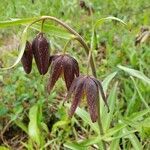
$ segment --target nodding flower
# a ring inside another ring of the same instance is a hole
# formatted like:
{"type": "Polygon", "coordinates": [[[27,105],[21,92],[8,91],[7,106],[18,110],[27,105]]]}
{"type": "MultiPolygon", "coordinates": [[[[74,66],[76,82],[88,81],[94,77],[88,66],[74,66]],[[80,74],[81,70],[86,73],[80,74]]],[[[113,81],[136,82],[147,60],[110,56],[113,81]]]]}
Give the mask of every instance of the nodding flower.
{"type": "Polygon", "coordinates": [[[29,41],[27,41],[26,44],[25,50],[23,55],[21,59],[22,64],[25,72],[28,74],[31,72],[32,68],[32,62],[33,56],[32,51],[32,47],[29,41]]]}
{"type": "Polygon", "coordinates": [[[70,87],[74,79],[74,78],[79,76],[79,68],[78,63],[74,58],[67,54],[63,54],[61,55],[57,55],[51,56],[50,60],[51,66],[50,75],[48,83],[47,88],[48,93],[50,93],[54,86],[56,82],[62,74],[64,77],[64,78],[66,85],[68,91],[70,87]]]}
{"type": "Polygon", "coordinates": [[[95,78],[90,76],[86,76],[80,75],[79,77],[75,78],[68,92],[66,99],[70,98],[72,96],[73,98],[71,107],[69,112],[69,116],[72,117],[83,96],[85,96],[87,101],[87,103],[91,118],[92,122],[96,122],[98,117],[98,113],[99,113],[97,108],[97,104],[100,104],[96,102],[100,101],[99,100],[99,89],[101,93],[101,94],[106,106],[107,106],[109,112],[109,107],[107,103],[106,97],[103,91],[102,85],[101,85],[100,81],[99,81],[95,78]]]}
{"type": "Polygon", "coordinates": [[[47,40],[44,36],[44,33],[40,32],[33,41],[32,44],[32,49],[34,57],[39,73],[42,75],[46,74],[48,70],[49,66],[50,50],[49,51],[50,47],[50,46],[47,40]]]}

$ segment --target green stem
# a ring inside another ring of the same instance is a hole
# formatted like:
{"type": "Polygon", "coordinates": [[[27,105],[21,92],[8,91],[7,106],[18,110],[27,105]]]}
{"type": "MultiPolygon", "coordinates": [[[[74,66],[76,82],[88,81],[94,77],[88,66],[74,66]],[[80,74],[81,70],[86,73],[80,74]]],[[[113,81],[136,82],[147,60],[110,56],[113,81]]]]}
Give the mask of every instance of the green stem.
{"type": "MultiPolygon", "coordinates": [[[[42,17],[36,20],[27,26],[29,27],[33,24],[40,21],[44,19],[45,21],[45,19],[49,19],[54,21],[61,25],[62,26],[66,29],[71,33],[74,35],[75,35],[77,41],[80,42],[80,43],[84,48],[87,55],[89,55],[90,50],[83,38],[74,30],[69,26],[60,20],[54,17],[50,16],[42,16],[42,17]]],[[[94,76],[96,77],[97,75],[96,74],[96,70],[94,61],[92,55],[91,56],[90,63],[93,75],[94,76]]]]}
{"type": "Polygon", "coordinates": [[[43,32],[43,27],[45,20],[44,18],[42,21],[41,28],[41,32],[43,32]]]}

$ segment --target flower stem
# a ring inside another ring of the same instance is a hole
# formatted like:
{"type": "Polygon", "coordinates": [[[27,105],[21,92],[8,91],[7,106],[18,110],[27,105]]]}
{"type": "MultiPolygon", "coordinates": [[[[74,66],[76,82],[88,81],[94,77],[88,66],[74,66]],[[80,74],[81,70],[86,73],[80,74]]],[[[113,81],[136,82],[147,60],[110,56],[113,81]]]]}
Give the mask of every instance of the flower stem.
{"type": "MultiPolygon", "coordinates": [[[[33,24],[42,20],[48,19],[52,20],[56,22],[62,26],[66,29],[71,33],[77,37],[76,40],[82,45],[85,50],[86,54],[89,55],[90,49],[87,45],[83,38],[73,29],[69,26],[60,20],[52,16],[42,16],[42,17],[34,21],[30,24],[27,26],[29,27],[33,24]]],[[[96,77],[97,76],[96,71],[95,64],[92,56],[91,55],[90,63],[93,75],[94,76],[96,77]]]]}
{"type": "Polygon", "coordinates": [[[41,32],[43,32],[43,27],[45,20],[44,18],[42,21],[41,28],[41,32]]]}

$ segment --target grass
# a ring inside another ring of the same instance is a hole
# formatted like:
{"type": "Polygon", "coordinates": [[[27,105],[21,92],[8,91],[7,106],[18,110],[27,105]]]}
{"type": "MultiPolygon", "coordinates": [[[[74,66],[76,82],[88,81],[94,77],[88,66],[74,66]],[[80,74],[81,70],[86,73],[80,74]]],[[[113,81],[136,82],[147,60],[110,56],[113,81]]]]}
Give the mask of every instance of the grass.
{"type": "MultiPolygon", "coordinates": [[[[92,32],[92,24],[103,17],[114,16],[121,19],[127,23],[127,27],[123,26],[115,21],[107,21],[96,29],[97,40],[96,44],[98,48],[93,51],[95,58],[97,75],[99,79],[103,80],[103,86],[105,91],[109,94],[108,99],[110,110],[109,114],[101,100],[101,119],[104,129],[104,135],[100,137],[97,123],[92,123],[88,114],[85,102],[82,103],[80,108],[78,108],[75,115],[72,119],[68,118],[68,111],[70,107],[70,103],[66,103],[63,107],[62,103],[66,93],[63,80],[59,80],[51,94],[47,96],[45,90],[45,86],[49,76],[49,72],[42,78],[38,73],[34,62],[32,73],[27,76],[24,72],[21,63],[11,70],[0,71],[0,131],[1,135],[0,140],[0,149],[30,149],[73,149],[71,150],[102,149],[101,139],[107,142],[107,148],[112,150],[121,149],[128,150],[132,149],[139,150],[145,150],[150,149],[150,145],[149,141],[150,137],[150,111],[149,107],[150,87],[150,55],[149,44],[145,43],[137,47],[134,47],[135,37],[142,26],[148,26],[150,23],[149,17],[150,17],[149,5],[148,1],[141,0],[127,1],[122,2],[121,0],[113,1],[109,0],[103,1],[95,0],[91,1],[85,0],[87,7],[93,7],[94,11],[93,15],[88,15],[88,12],[80,7],[79,1],[75,0],[70,1],[64,0],[49,1],[35,0],[34,3],[25,0],[19,1],[13,0],[9,2],[4,0],[0,5],[0,20],[4,21],[16,18],[29,18],[38,17],[44,15],[49,15],[54,16],[64,21],[76,30],[90,44],[92,32]],[[99,43],[105,41],[106,48],[99,43]]],[[[16,36],[19,41],[26,24],[20,25],[15,25],[11,27],[5,27],[0,24],[0,49],[2,53],[0,57],[0,65],[5,67],[11,65],[18,56],[17,46],[8,51],[7,42],[8,37],[16,36]]],[[[45,21],[44,31],[51,43],[51,53],[61,52],[65,44],[71,36],[63,29],[52,22],[45,21]]],[[[68,48],[67,52],[74,56],[78,61],[80,65],[80,70],[82,73],[86,72],[87,61],[87,57],[79,43],[73,41],[68,48]]],[[[30,41],[34,38],[41,25],[37,23],[33,28],[28,30],[28,37],[30,41]]],[[[10,39],[8,45],[12,44],[10,39]]]]}

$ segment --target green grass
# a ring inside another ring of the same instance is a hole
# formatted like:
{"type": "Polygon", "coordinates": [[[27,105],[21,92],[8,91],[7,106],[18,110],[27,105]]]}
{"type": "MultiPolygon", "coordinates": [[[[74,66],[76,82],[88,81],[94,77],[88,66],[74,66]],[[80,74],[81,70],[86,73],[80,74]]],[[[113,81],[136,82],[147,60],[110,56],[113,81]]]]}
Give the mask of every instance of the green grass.
{"type": "MultiPolygon", "coordinates": [[[[135,37],[142,26],[148,26],[150,22],[149,2],[145,0],[137,1],[119,0],[115,1],[109,0],[104,1],[98,0],[85,1],[87,5],[94,8],[94,15],[88,16],[86,11],[79,6],[79,0],[74,0],[70,1],[64,0],[35,0],[34,4],[30,1],[23,0],[19,1],[15,0],[10,1],[4,0],[0,5],[0,49],[2,54],[0,57],[0,65],[7,67],[13,64],[18,55],[17,47],[13,47],[12,51],[8,51],[8,47],[13,41],[9,40],[15,35],[20,42],[22,35],[22,31],[30,20],[43,15],[50,15],[58,18],[65,22],[83,36],[87,43],[90,45],[92,33],[92,24],[97,22],[99,19],[110,16],[114,16],[126,22],[128,26],[123,26],[119,23],[115,21],[106,21],[96,29],[96,43],[99,47],[101,41],[105,41],[106,45],[106,53],[104,58],[99,60],[98,50],[92,50],[95,57],[97,75],[103,82],[103,87],[108,95],[108,101],[110,109],[109,114],[101,99],[101,119],[104,129],[104,135],[100,137],[99,132],[98,124],[91,122],[85,103],[83,102],[72,119],[68,118],[68,111],[70,107],[70,102],[62,106],[66,91],[63,80],[59,80],[56,84],[55,88],[51,94],[47,96],[45,89],[49,75],[49,72],[43,77],[40,76],[34,63],[32,72],[28,75],[24,73],[21,63],[9,70],[0,70],[0,150],[5,148],[12,149],[50,149],[55,150],[60,149],[85,150],[94,148],[101,149],[101,140],[106,141],[108,149],[115,150],[120,149],[129,150],[133,149],[138,150],[145,150],[150,149],[150,145],[149,141],[150,137],[150,108],[150,53],[149,44],[145,43],[138,47],[134,47],[135,37]],[[10,21],[17,18],[24,19],[23,20],[5,24],[1,21],[10,21]]],[[[51,43],[51,53],[61,52],[65,44],[71,36],[68,32],[53,22],[46,21],[44,28],[45,34],[51,43]]],[[[81,73],[86,73],[87,57],[83,49],[78,42],[72,42],[66,51],[78,60],[81,73]]],[[[40,29],[40,24],[38,23],[28,30],[28,38],[31,42],[40,29]]],[[[22,46],[24,46],[24,40],[22,40],[22,46]]]]}

